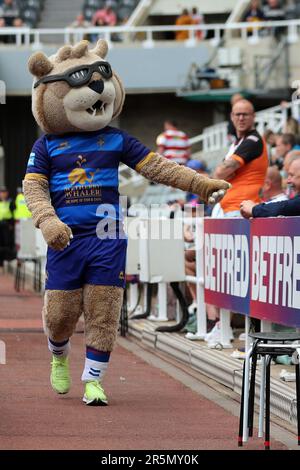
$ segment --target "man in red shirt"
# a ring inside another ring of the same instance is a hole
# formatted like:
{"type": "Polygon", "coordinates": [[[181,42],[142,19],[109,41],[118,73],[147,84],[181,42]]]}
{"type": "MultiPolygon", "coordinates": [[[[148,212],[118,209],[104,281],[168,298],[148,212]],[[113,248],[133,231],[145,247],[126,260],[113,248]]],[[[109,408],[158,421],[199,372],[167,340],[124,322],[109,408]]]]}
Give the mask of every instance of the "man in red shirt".
{"type": "Polygon", "coordinates": [[[157,138],[156,142],[157,146],[157,152],[162,155],[166,158],[178,163],[184,165],[186,164],[190,156],[190,147],[189,140],[187,136],[184,132],[179,130],[175,121],[169,120],[164,121],[164,132],[160,134],[157,138]]]}
{"type": "Polygon", "coordinates": [[[103,24],[103,26],[115,26],[117,22],[117,17],[114,11],[112,10],[111,5],[112,5],[110,1],[108,0],[105,5],[105,8],[98,10],[97,10],[92,19],[92,23],[93,25],[97,25],[99,20],[101,20],[101,24],[103,24]]]}

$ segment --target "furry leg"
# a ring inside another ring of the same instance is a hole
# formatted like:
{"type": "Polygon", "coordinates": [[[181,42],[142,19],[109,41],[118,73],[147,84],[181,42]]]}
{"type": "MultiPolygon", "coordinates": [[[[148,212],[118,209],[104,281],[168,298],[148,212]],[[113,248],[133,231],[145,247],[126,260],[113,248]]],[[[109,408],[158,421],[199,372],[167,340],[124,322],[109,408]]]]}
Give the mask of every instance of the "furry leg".
{"type": "Polygon", "coordinates": [[[99,351],[106,352],[111,352],[115,342],[117,334],[124,290],[122,288],[114,286],[90,285],[85,285],[83,293],[83,304],[85,323],[86,345],[99,351]]]}
{"type": "Polygon", "coordinates": [[[44,299],[43,316],[44,330],[46,334],[53,342],[60,343],[64,342],[73,334],[78,320],[82,312],[83,306],[82,293],[82,289],[78,289],[70,291],[50,290],[46,290],[44,299]]]}

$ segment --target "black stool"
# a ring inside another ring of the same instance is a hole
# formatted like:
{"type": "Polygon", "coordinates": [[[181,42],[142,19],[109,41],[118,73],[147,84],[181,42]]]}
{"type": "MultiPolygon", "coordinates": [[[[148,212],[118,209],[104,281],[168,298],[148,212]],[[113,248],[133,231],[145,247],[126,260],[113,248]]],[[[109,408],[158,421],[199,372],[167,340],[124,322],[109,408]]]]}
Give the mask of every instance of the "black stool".
{"type": "Polygon", "coordinates": [[[252,438],[253,432],[253,423],[255,392],[255,383],[257,359],[260,354],[262,363],[260,393],[259,430],[258,437],[262,437],[263,431],[263,425],[264,407],[265,409],[265,441],[264,443],[266,451],[270,449],[270,370],[272,358],[283,355],[294,356],[295,360],[296,384],[296,393],[297,415],[298,445],[300,445],[300,392],[299,371],[300,343],[296,344],[300,339],[300,333],[260,332],[262,333],[252,333],[248,335],[253,338],[253,343],[246,355],[244,363],[239,428],[238,445],[241,446],[248,440],[248,436],[252,438]]]}

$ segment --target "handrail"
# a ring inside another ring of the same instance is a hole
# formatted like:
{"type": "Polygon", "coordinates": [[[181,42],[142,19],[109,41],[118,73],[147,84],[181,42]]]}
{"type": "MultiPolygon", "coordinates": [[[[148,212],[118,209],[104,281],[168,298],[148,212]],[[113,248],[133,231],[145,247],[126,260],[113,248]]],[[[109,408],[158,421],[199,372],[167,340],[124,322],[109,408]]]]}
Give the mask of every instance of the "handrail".
{"type": "MultiPolygon", "coordinates": [[[[30,36],[34,36],[34,43],[41,44],[40,37],[43,35],[61,35],[66,43],[71,41],[71,36],[82,37],[87,34],[102,34],[111,43],[111,34],[138,33],[145,33],[147,38],[147,42],[155,43],[153,36],[154,33],[163,32],[189,31],[189,39],[183,43],[192,45],[196,40],[195,32],[200,31],[214,31],[214,41],[219,41],[221,32],[226,31],[240,30],[244,38],[249,25],[248,21],[239,23],[186,25],[182,25],[178,26],[174,25],[148,26],[126,26],[126,25],[111,27],[99,27],[77,28],[65,27],[67,28],[34,28],[24,27],[16,28],[10,27],[0,28],[0,36],[9,35],[15,36],[17,45],[19,45],[17,40],[24,35],[25,39],[24,44],[30,44],[30,36]]],[[[258,22],[257,27],[270,29],[276,27],[282,27],[286,26],[288,29],[288,37],[297,38],[297,29],[300,25],[300,19],[295,20],[271,21],[258,22]]],[[[254,34],[258,34],[253,23],[254,34]]],[[[130,35],[125,37],[130,41],[130,35]]]]}
{"type": "Polygon", "coordinates": [[[128,26],[132,26],[137,22],[140,20],[141,16],[147,12],[151,6],[152,4],[152,0],[140,0],[137,5],[128,19],[127,24],[128,26]]]}

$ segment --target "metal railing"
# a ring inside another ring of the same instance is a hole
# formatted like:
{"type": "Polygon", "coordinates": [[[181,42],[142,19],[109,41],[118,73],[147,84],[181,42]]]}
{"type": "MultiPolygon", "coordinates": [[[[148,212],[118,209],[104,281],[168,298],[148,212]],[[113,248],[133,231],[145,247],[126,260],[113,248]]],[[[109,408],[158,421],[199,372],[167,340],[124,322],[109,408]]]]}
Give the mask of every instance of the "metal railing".
{"type": "Polygon", "coordinates": [[[272,31],[275,27],[287,27],[288,42],[296,42],[299,38],[298,32],[300,24],[300,19],[295,20],[276,21],[268,21],[251,24],[252,32],[252,36],[248,37],[249,27],[249,23],[245,22],[240,23],[218,24],[185,25],[179,26],[172,25],[160,26],[129,26],[103,27],[73,28],[69,27],[63,28],[34,28],[24,27],[16,28],[10,27],[0,28],[0,36],[5,36],[9,35],[15,38],[15,42],[16,46],[33,44],[38,45],[43,44],[43,37],[53,35],[57,40],[57,36],[61,36],[61,43],[71,43],[79,40],[83,38],[87,35],[100,35],[110,43],[117,44],[112,41],[113,35],[117,35],[122,39],[123,34],[127,42],[136,42],[138,37],[142,36],[141,44],[145,47],[154,47],[157,43],[155,36],[159,33],[167,33],[181,31],[188,31],[190,37],[185,41],[181,41],[184,46],[192,47],[199,43],[196,33],[200,31],[205,32],[204,36],[212,36],[212,38],[207,40],[216,47],[220,42],[221,38],[224,33],[229,33],[234,31],[239,33],[241,38],[245,40],[251,40],[252,44],[260,41],[260,31],[263,29],[272,31]]]}

